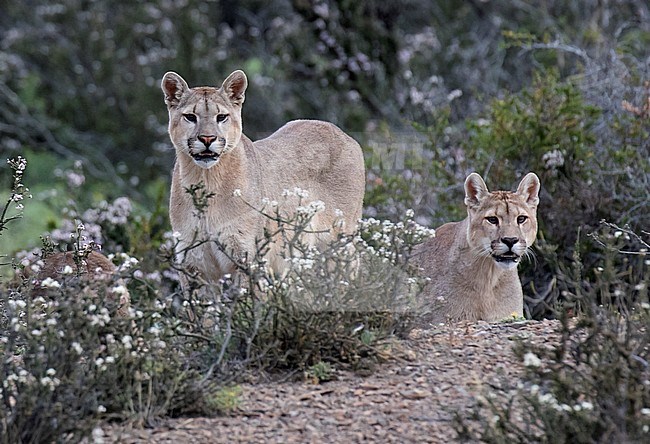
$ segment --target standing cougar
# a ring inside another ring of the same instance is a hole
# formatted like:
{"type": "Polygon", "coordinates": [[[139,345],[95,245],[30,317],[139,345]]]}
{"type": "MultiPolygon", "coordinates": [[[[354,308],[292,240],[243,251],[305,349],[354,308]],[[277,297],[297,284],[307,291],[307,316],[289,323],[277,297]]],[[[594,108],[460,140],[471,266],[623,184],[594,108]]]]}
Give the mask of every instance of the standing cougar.
{"type": "MultiPolygon", "coordinates": [[[[358,143],[331,123],[312,120],[297,120],[288,123],[267,138],[254,142],[242,134],[241,110],[248,82],[244,72],[237,70],[228,76],[221,87],[190,87],[181,76],[173,72],[166,72],[161,84],[169,114],[169,134],[176,151],[176,159],[172,179],[170,201],[170,217],[173,230],[178,238],[177,260],[184,261],[210,284],[215,284],[223,275],[237,271],[231,259],[244,260],[253,256],[256,250],[256,239],[263,239],[265,228],[270,228],[272,221],[251,207],[259,207],[262,198],[280,200],[284,191],[299,188],[307,191],[310,201],[323,201],[325,209],[317,213],[312,220],[313,231],[331,231],[336,222],[342,232],[353,233],[361,214],[365,184],[365,170],[362,152],[358,143]],[[203,215],[198,216],[188,189],[201,184],[209,199],[203,215]]],[[[285,267],[279,243],[272,245],[268,255],[269,265],[274,272],[281,272],[285,267]]],[[[317,234],[310,234],[310,242],[317,243],[317,234]]],[[[187,290],[187,279],[181,278],[182,287],[187,290]]]]}
{"type": "Polygon", "coordinates": [[[521,181],[516,192],[501,191],[489,192],[481,176],[472,172],[465,181],[465,201],[468,217],[462,221],[447,223],[436,230],[436,237],[417,246],[414,252],[415,262],[431,280],[425,287],[422,296],[433,303],[432,321],[436,323],[458,320],[480,320],[495,321],[504,319],[512,315],[523,316],[523,292],[516,268],[521,258],[533,243],[537,232],[537,218],[536,214],[540,184],[538,177],[533,173],[528,173],[521,181]]]}

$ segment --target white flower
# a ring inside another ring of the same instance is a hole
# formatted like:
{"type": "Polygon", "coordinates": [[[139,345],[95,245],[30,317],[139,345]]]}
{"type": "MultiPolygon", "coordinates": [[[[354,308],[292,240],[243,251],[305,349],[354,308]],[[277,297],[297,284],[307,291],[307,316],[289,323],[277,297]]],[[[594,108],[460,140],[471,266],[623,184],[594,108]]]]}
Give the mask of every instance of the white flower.
{"type": "Polygon", "coordinates": [[[51,288],[60,288],[61,284],[57,281],[51,278],[52,277],[48,277],[42,281],[41,284],[42,287],[51,288]]]}
{"type": "Polygon", "coordinates": [[[19,300],[13,300],[9,299],[7,303],[8,303],[9,307],[15,310],[16,309],[24,309],[26,306],[26,302],[22,300],[18,299],[19,300]]]}
{"type": "Polygon", "coordinates": [[[650,416],[650,408],[642,408],[640,411],[641,414],[646,416],[650,416]]]}
{"type": "Polygon", "coordinates": [[[81,354],[83,352],[83,348],[81,346],[78,342],[73,342],[71,345],[71,346],[75,351],[77,354],[81,354]]]}
{"type": "Polygon", "coordinates": [[[303,215],[308,216],[312,216],[317,213],[323,211],[325,208],[325,203],[319,200],[310,202],[307,206],[300,206],[296,208],[297,213],[303,215]]]}
{"type": "Polygon", "coordinates": [[[593,410],[593,406],[594,407],[592,403],[588,401],[582,401],[580,405],[583,410],[593,410]]]}
{"type": "Polygon", "coordinates": [[[106,407],[102,406],[104,405],[99,405],[97,408],[97,412],[100,413],[105,413],[107,411],[106,407]]]}
{"type": "Polygon", "coordinates": [[[447,99],[450,102],[462,96],[462,91],[458,89],[455,89],[448,94],[447,99]]]}
{"type": "Polygon", "coordinates": [[[125,335],[122,339],[121,341],[124,346],[125,349],[129,349],[132,348],[132,343],[131,345],[132,339],[133,338],[129,335],[125,335]]]}
{"type": "Polygon", "coordinates": [[[524,356],[524,362],[523,362],[526,367],[539,367],[541,364],[541,360],[538,356],[531,352],[527,352],[524,356]]]}
{"type": "Polygon", "coordinates": [[[69,274],[73,274],[74,272],[73,268],[69,265],[67,265],[63,268],[62,273],[62,274],[69,275],[69,274]]]}
{"type": "Polygon", "coordinates": [[[300,188],[299,187],[295,187],[293,191],[293,194],[298,197],[305,198],[307,198],[309,195],[308,191],[300,188]]]}
{"type": "Polygon", "coordinates": [[[554,170],[564,165],[565,160],[562,151],[556,149],[545,153],[542,157],[542,161],[545,163],[545,167],[550,170],[554,170]]]}
{"type": "Polygon", "coordinates": [[[111,288],[111,292],[116,295],[121,297],[125,297],[129,295],[128,290],[124,285],[118,285],[116,286],[111,288]]]}
{"type": "Polygon", "coordinates": [[[56,370],[52,368],[48,368],[46,372],[46,375],[50,376],[54,376],[56,374],[56,370]]]}

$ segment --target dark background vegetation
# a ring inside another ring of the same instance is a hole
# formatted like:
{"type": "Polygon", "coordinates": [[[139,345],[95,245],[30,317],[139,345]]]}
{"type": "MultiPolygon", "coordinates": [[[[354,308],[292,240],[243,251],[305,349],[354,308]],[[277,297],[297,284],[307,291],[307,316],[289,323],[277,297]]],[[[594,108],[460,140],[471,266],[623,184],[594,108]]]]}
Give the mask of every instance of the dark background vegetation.
{"type": "MultiPolygon", "coordinates": [[[[35,194],[26,209],[24,222],[0,242],[4,254],[38,244],[38,235],[61,226],[61,211],[71,204],[64,179],[76,160],[86,179],[73,203],[81,209],[125,195],[131,198],[139,221],[136,229],[148,232],[119,246],[140,257],[155,248],[167,226],[165,204],[173,151],[166,135],[167,115],[158,84],[165,71],[176,70],[192,85],[218,85],[233,69],[244,68],[251,82],[244,107],[244,131],[253,138],[264,136],[292,118],[316,118],[334,121],[363,144],[369,169],[366,215],[398,220],[407,208],[414,208],[417,221],[432,227],[463,215],[461,183],[471,170],[482,173],[491,189],[513,187],[524,173],[533,169],[542,179],[541,232],[534,261],[524,268],[524,283],[533,315],[543,315],[542,302],[553,302],[572,285],[565,278],[576,249],[593,264],[597,257],[589,245],[578,246],[577,240],[596,229],[601,218],[641,230],[649,227],[649,188],[648,96],[650,31],[650,7],[642,0],[517,1],[331,0],[212,1],[166,0],[153,2],[64,0],[56,2],[3,0],[0,18],[0,152],[3,158],[25,155],[30,164],[25,180],[35,194]]],[[[2,169],[3,182],[10,184],[9,169],[2,169]]]]}

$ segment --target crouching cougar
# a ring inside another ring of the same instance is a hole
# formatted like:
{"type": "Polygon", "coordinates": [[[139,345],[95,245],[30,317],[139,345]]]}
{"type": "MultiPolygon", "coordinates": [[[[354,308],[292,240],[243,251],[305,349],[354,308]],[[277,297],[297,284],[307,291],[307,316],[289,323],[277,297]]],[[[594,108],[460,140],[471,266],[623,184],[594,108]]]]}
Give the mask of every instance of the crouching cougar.
{"type": "MultiPolygon", "coordinates": [[[[253,142],[243,134],[241,113],[248,81],[244,72],[237,70],[228,76],[220,87],[189,87],[185,80],[175,72],[166,72],[161,85],[169,115],[169,134],[176,152],[170,195],[170,220],[177,241],[176,260],[185,263],[209,285],[216,284],[224,275],[237,271],[232,259],[244,260],[253,256],[256,250],[256,239],[261,239],[272,221],[257,211],[263,198],[281,201],[286,191],[299,188],[308,192],[308,197],[301,202],[321,201],[326,209],[317,213],[312,220],[313,232],[323,231],[349,233],[354,232],[361,214],[365,184],[365,168],[361,148],[357,142],[331,123],[313,120],[291,121],[266,138],[253,142]],[[201,186],[204,196],[209,197],[203,214],[198,214],[188,189],[201,186]]],[[[272,245],[267,255],[269,265],[274,272],[282,272],[284,265],[279,245],[272,245]]],[[[181,286],[187,291],[187,278],[181,278],[181,286]]],[[[316,244],[319,235],[312,233],[310,241],[316,244]]]]}
{"type": "Polygon", "coordinates": [[[430,280],[423,290],[422,297],[432,304],[431,321],[437,323],[460,320],[477,320],[498,321],[514,315],[523,317],[523,293],[517,270],[520,259],[527,254],[535,239],[538,226],[536,213],[539,200],[540,181],[534,173],[528,173],[521,181],[516,192],[502,191],[489,192],[481,176],[473,172],[467,177],[464,185],[467,216],[463,221],[445,224],[436,230],[436,236],[415,247],[414,252],[414,262],[430,280]]]}

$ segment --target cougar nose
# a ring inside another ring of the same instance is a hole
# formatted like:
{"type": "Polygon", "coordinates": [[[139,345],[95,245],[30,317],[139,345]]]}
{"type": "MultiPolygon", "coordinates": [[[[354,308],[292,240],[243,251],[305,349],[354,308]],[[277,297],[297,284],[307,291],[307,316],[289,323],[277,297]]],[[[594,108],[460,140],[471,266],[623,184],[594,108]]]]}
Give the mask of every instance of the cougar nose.
{"type": "Polygon", "coordinates": [[[200,135],[197,137],[206,147],[206,148],[210,146],[217,138],[216,136],[212,136],[200,135]]]}
{"type": "Polygon", "coordinates": [[[501,240],[509,249],[513,249],[511,248],[519,241],[517,237],[502,237],[501,240]]]}

